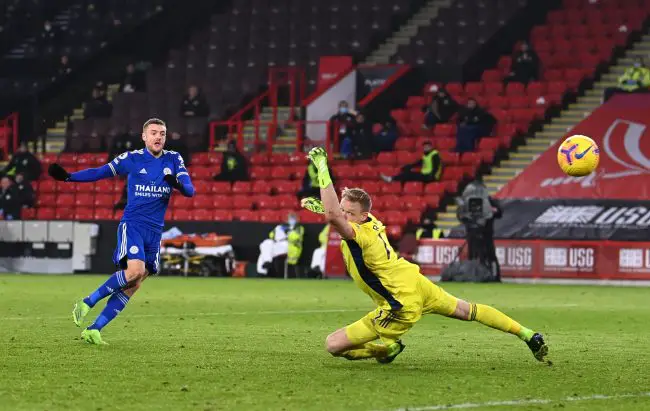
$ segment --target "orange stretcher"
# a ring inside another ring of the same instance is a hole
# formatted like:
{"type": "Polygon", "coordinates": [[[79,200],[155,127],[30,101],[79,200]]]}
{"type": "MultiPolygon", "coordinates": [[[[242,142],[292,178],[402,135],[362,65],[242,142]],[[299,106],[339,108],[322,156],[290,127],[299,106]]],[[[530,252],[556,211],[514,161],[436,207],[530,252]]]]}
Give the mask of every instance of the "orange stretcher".
{"type": "Polygon", "coordinates": [[[232,236],[219,235],[215,233],[209,233],[201,235],[186,234],[175,238],[162,241],[162,247],[177,247],[182,248],[184,243],[189,242],[193,243],[197,247],[216,247],[228,245],[232,239],[232,236]]]}

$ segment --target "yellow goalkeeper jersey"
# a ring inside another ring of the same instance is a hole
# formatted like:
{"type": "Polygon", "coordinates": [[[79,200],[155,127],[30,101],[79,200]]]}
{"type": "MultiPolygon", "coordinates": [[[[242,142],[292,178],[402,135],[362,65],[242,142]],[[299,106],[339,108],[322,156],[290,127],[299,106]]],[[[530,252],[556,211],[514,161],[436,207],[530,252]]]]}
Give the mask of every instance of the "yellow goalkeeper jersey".
{"type": "Polygon", "coordinates": [[[380,307],[393,310],[398,310],[419,300],[420,287],[418,285],[422,278],[417,265],[413,264],[398,256],[391,246],[386,236],[384,225],[369,213],[368,219],[362,224],[350,223],[355,232],[355,239],[341,241],[341,249],[348,272],[358,287],[372,298],[375,303],[380,307]]]}

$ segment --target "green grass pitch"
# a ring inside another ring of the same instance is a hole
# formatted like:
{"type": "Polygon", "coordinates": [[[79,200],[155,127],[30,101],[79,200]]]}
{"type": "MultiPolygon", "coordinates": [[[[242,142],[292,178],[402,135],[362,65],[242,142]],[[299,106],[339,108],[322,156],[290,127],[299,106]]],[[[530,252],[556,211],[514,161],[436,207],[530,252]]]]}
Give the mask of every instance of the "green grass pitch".
{"type": "MultiPolygon", "coordinates": [[[[324,350],[324,338],[330,332],[359,318],[373,307],[369,299],[349,281],[295,281],[238,279],[150,278],[122,314],[103,331],[109,346],[89,346],[78,339],[80,330],[73,325],[70,314],[74,300],[93,290],[105,276],[34,276],[0,275],[0,409],[13,410],[351,410],[367,411],[465,409],[514,410],[650,410],[650,356],[647,345],[650,335],[650,293],[647,288],[620,288],[591,286],[497,285],[450,284],[444,287],[459,297],[496,306],[529,327],[545,333],[553,366],[536,363],[523,341],[475,324],[428,315],[405,336],[406,350],[392,365],[380,365],[373,361],[353,362],[329,356],[324,350]]],[[[89,316],[95,318],[103,302],[89,316]]]]}

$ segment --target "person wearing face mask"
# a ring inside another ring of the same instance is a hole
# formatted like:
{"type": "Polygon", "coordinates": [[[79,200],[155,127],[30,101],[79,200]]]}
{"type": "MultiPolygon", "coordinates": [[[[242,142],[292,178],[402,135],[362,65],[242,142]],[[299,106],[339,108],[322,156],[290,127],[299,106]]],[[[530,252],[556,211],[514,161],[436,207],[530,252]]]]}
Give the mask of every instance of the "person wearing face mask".
{"type": "Polygon", "coordinates": [[[228,141],[227,151],[224,154],[221,166],[221,172],[213,178],[216,181],[228,181],[232,182],[239,181],[247,181],[249,177],[248,174],[248,166],[246,158],[238,149],[235,140],[228,141]]]}
{"type": "Polygon", "coordinates": [[[645,66],[643,58],[637,57],[634,62],[633,66],[627,69],[621,77],[619,78],[617,87],[607,88],[604,93],[604,101],[607,101],[613,95],[619,93],[631,93],[648,92],[648,88],[650,87],[650,70],[645,66]]]}
{"type": "Polygon", "coordinates": [[[335,136],[334,132],[338,132],[338,139],[340,143],[340,152],[344,158],[350,157],[353,153],[353,136],[356,123],[355,117],[357,112],[349,109],[348,102],[343,100],[339,102],[337,111],[330,119],[330,123],[331,131],[330,135],[335,136]]]}
{"type": "Polygon", "coordinates": [[[303,249],[304,231],[304,227],[298,223],[298,219],[295,213],[291,212],[288,216],[286,224],[279,224],[270,232],[269,237],[260,244],[260,255],[258,259],[257,266],[258,273],[270,277],[284,277],[285,275],[293,277],[298,277],[298,263],[303,249]]]}
{"type": "Polygon", "coordinates": [[[386,182],[398,181],[402,182],[409,181],[420,181],[426,183],[439,180],[442,173],[442,167],[439,152],[433,148],[431,142],[427,141],[423,145],[423,151],[422,158],[414,163],[403,166],[401,172],[394,176],[387,176],[383,174],[380,174],[381,178],[386,182]],[[421,171],[414,171],[414,169],[419,167],[421,171]]]}

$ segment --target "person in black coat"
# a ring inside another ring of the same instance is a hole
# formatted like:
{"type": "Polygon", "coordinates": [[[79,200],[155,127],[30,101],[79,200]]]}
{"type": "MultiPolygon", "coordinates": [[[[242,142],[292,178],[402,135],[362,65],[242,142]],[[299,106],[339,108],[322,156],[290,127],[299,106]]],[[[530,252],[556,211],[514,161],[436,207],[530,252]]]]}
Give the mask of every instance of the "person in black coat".
{"type": "Polygon", "coordinates": [[[207,117],[209,114],[209,106],[203,94],[199,90],[197,86],[192,85],[188,89],[188,93],[185,95],[181,105],[181,115],[184,117],[207,117]]]}
{"type": "Polygon", "coordinates": [[[228,142],[228,148],[224,155],[221,166],[221,172],[213,178],[217,181],[228,181],[232,182],[239,181],[245,181],[249,179],[248,172],[248,167],[247,160],[243,154],[238,149],[235,141],[232,140],[228,142]]]}
{"type": "Polygon", "coordinates": [[[511,71],[506,80],[513,82],[527,83],[538,79],[540,65],[539,58],[535,52],[526,41],[521,44],[520,51],[514,56],[511,67],[511,71]]]}
{"type": "Polygon", "coordinates": [[[41,164],[37,157],[28,150],[27,146],[24,142],[20,144],[18,150],[13,155],[10,161],[1,174],[14,177],[19,173],[23,174],[26,180],[30,181],[34,181],[38,179],[41,173],[41,164]]]}
{"type": "Polygon", "coordinates": [[[34,207],[35,201],[35,193],[33,188],[30,182],[25,180],[24,174],[21,173],[17,173],[15,179],[15,188],[19,195],[22,208],[30,208],[34,207]]]}
{"type": "Polygon", "coordinates": [[[432,103],[426,108],[424,123],[429,129],[439,123],[447,123],[451,118],[459,109],[459,105],[444,89],[440,88],[433,96],[432,103]]]}
{"type": "Polygon", "coordinates": [[[475,151],[476,142],[479,138],[490,134],[493,127],[496,121],[494,117],[480,106],[475,99],[471,98],[467,101],[467,106],[461,111],[458,119],[456,152],[461,153],[475,151]]]}

